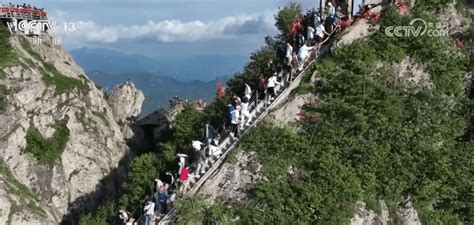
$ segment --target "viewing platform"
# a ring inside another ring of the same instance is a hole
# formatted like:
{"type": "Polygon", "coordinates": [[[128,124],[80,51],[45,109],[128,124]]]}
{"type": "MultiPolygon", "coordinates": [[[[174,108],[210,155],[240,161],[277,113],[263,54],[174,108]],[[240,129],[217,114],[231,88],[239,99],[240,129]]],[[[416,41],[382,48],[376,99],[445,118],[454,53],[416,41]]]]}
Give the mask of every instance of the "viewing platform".
{"type": "Polygon", "coordinates": [[[0,19],[5,20],[10,20],[14,19],[19,20],[47,20],[47,13],[42,9],[38,9],[30,7],[26,7],[20,6],[21,7],[13,6],[0,6],[0,19]]]}

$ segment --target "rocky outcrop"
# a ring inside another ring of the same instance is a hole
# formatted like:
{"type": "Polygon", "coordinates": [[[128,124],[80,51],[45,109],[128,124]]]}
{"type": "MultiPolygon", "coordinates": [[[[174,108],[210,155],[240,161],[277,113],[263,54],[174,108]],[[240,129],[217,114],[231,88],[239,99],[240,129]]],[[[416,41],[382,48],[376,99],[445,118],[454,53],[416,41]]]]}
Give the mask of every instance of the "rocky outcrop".
{"type": "Polygon", "coordinates": [[[262,179],[262,172],[261,170],[262,166],[256,159],[256,152],[239,152],[236,156],[236,162],[228,162],[224,163],[221,169],[217,172],[215,177],[207,181],[201,189],[200,193],[210,197],[211,198],[221,197],[230,200],[240,202],[247,202],[250,198],[248,191],[250,187],[262,179]]]}
{"type": "Polygon", "coordinates": [[[397,216],[403,221],[403,224],[410,225],[421,225],[421,224],[417,211],[413,208],[412,201],[410,196],[409,196],[403,200],[399,203],[398,204],[397,216]]]}
{"type": "Polygon", "coordinates": [[[471,21],[467,21],[468,19],[464,17],[456,10],[455,3],[453,3],[448,5],[448,7],[443,10],[438,17],[443,26],[442,29],[446,29],[448,31],[449,35],[452,35],[458,33],[462,33],[469,29],[469,25],[471,21]]]}
{"type": "Polygon", "coordinates": [[[350,219],[349,225],[386,225],[390,224],[390,220],[388,216],[388,210],[384,201],[379,201],[380,206],[381,210],[380,214],[376,214],[373,210],[367,208],[366,204],[363,202],[357,202],[357,212],[351,220],[350,219]]]}
{"type": "MultiPolygon", "coordinates": [[[[6,87],[8,92],[5,98],[5,109],[0,115],[0,160],[11,172],[11,176],[23,187],[20,192],[13,192],[10,186],[1,183],[5,179],[0,179],[0,191],[1,205],[0,221],[7,221],[11,224],[30,224],[36,221],[48,224],[57,224],[74,209],[76,214],[95,204],[95,198],[111,194],[116,191],[115,177],[111,178],[109,182],[104,182],[104,177],[109,176],[113,170],[115,174],[126,174],[118,164],[127,159],[128,151],[118,124],[103,94],[87,77],[84,72],[60,46],[52,45],[52,38],[47,35],[42,36],[43,44],[35,46],[30,38],[19,35],[9,38],[18,59],[1,70],[5,77],[0,79],[0,84],[6,87]],[[38,213],[29,208],[23,211],[16,208],[22,202],[34,202],[43,213],[38,213]],[[31,191],[36,198],[32,200],[20,200],[27,198],[26,190],[31,191]],[[42,150],[36,153],[26,151],[26,149],[42,150]],[[89,193],[94,193],[94,197],[89,197],[89,193]],[[3,201],[6,197],[10,201],[3,201]]],[[[1,176],[6,177],[5,172],[1,171],[1,176]]]]}
{"type": "MultiPolygon", "coordinates": [[[[343,32],[345,32],[338,42],[338,44],[348,45],[355,41],[356,40],[362,39],[376,32],[380,27],[379,25],[372,26],[366,19],[361,19],[357,21],[346,31],[343,32]]],[[[382,11],[382,7],[381,6],[377,6],[377,7],[370,9],[370,13],[374,14],[378,14],[382,11]]]]}
{"type": "Polygon", "coordinates": [[[315,101],[315,97],[313,94],[309,93],[309,94],[298,95],[296,96],[291,100],[287,102],[280,108],[274,112],[270,114],[270,118],[271,117],[273,121],[278,122],[274,124],[287,125],[288,125],[292,123],[297,122],[297,118],[298,116],[301,112],[302,107],[307,103],[311,103],[315,101]]]}
{"type": "Polygon", "coordinates": [[[128,118],[134,117],[138,117],[141,111],[142,105],[145,99],[144,95],[142,91],[137,89],[131,81],[124,82],[126,83],[118,85],[114,91],[108,96],[108,102],[117,123],[122,124],[126,124],[128,118]]]}

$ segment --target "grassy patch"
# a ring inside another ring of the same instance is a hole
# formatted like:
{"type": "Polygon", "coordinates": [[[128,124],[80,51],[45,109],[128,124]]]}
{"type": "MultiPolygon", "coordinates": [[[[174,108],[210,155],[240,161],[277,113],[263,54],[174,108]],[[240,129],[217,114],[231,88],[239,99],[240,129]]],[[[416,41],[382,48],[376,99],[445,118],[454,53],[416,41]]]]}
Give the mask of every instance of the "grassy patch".
{"type": "Polygon", "coordinates": [[[48,73],[43,75],[43,80],[46,84],[50,86],[54,85],[55,87],[55,92],[58,96],[59,95],[75,88],[77,88],[81,91],[86,91],[88,90],[88,86],[81,80],[68,77],[61,74],[54,66],[54,65],[47,63],[43,63],[45,69],[48,73]]]}
{"type": "Polygon", "coordinates": [[[24,58],[25,62],[31,67],[35,67],[36,65],[32,59],[28,58],[24,58]]]}
{"type": "Polygon", "coordinates": [[[17,57],[17,55],[12,51],[13,49],[9,42],[9,38],[10,34],[6,26],[1,23],[0,24],[0,70],[9,65],[10,65],[16,61],[17,57]]]}
{"type": "Polygon", "coordinates": [[[298,95],[312,93],[315,89],[313,85],[309,83],[301,83],[299,86],[292,91],[292,95],[298,95]]]}
{"type": "Polygon", "coordinates": [[[239,155],[237,154],[241,151],[240,147],[239,149],[236,149],[230,152],[227,157],[226,162],[231,164],[233,165],[237,163],[238,161],[237,155],[239,155]]]}
{"type": "Polygon", "coordinates": [[[14,194],[19,196],[22,197],[30,198],[36,200],[38,200],[36,196],[28,187],[17,180],[13,175],[4,162],[0,160],[0,174],[2,174],[6,181],[6,183],[13,192],[14,194]]]}
{"type": "Polygon", "coordinates": [[[39,200],[37,197],[28,187],[17,180],[13,175],[4,162],[0,160],[0,173],[4,178],[6,182],[5,182],[10,192],[15,195],[21,198],[21,200],[28,203],[24,205],[18,205],[13,201],[11,201],[11,205],[10,212],[8,218],[7,224],[11,224],[11,219],[13,215],[20,211],[24,210],[28,210],[36,213],[39,215],[45,216],[46,212],[34,202],[39,200]]]}
{"type": "MultiPolygon", "coordinates": [[[[20,40],[20,43],[23,49],[25,49],[29,54],[42,63],[44,68],[43,73],[43,81],[49,86],[55,86],[55,94],[59,95],[75,88],[77,88],[81,91],[88,91],[88,86],[85,84],[83,79],[77,79],[65,76],[58,71],[53,64],[45,62],[38,53],[33,50],[30,44],[27,39],[22,37],[20,40]]],[[[31,63],[26,62],[29,64],[31,63]]]]}
{"type": "Polygon", "coordinates": [[[26,138],[27,142],[27,145],[24,151],[33,154],[36,159],[41,163],[46,165],[53,166],[55,162],[61,155],[64,150],[69,139],[69,130],[66,125],[68,120],[64,120],[55,125],[55,132],[51,138],[47,139],[43,138],[41,134],[34,126],[30,126],[28,130],[26,138]]]}
{"type": "Polygon", "coordinates": [[[5,109],[5,97],[8,91],[6,86],[4,85],[0,85],[0,113],[4,111],[5,109]]]}

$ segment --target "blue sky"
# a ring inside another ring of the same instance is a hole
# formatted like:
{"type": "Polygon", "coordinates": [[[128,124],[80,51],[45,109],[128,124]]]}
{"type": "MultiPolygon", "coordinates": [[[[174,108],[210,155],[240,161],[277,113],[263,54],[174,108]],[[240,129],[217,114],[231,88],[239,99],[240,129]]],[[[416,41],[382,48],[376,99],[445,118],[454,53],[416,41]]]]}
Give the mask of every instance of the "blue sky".
{"type": "MultiPolygon", "coordinates": [[[[107,48],[131,54],[140,54],[156,58],[163,57],[172,57],[212,55],[249,56],[251,52],[257,49],[263,44],[263,40],[266,35],[272,35],[276,33],[273,17],[279,7],[286,5],[289,1],[281,0],[155,0],[83,0],[51,1],[45,0],[23,1],[10,1],[0,0],[4,4],[11,2],[15,4],[20,4],[24,2],[46,9],[50,18],[59,22],[55,33],[62,36],[64,46],[69,50],[82,47],[96,47],[107,48]],[[63,22],[74,23],[76,30],[72,32],[66,32],[63,27],[63,22]]],[[[319,1],[298,0],[306,8],[316,7],[319,1]]]]}

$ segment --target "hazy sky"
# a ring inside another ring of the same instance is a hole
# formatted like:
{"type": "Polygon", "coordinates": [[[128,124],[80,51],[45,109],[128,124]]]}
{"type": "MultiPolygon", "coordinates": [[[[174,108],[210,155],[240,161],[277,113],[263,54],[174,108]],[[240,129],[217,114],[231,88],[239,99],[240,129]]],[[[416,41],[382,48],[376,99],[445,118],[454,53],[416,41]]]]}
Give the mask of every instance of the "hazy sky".
{"type": "MultiPolygon", "coordinates": [[[[38,7],[43,7],[47,10],[49,18],[58,22],[55,33],[62,36],[64,46],[68,49],[84,47],[103,47],[121,51],[127,53],[142,54],[154,57],[171,57],[209,55],[224,55],[247,56],[262,45],[265,36],[275,34],[274,21],[274,15],[280,7],[286,5],[289,1],[281,0],[139,0],[61,0],[10,1],[0,0],[4,4],[11,2],[17,5],[25,2],[38,7]],[[68,23],[68,29],[74,26],[75,30],[70,32],[65,30],[64,23],[68,23]]],[[[308,8],[317,7],[319,1],[299,0],[303,7],[308,8]]]]}

